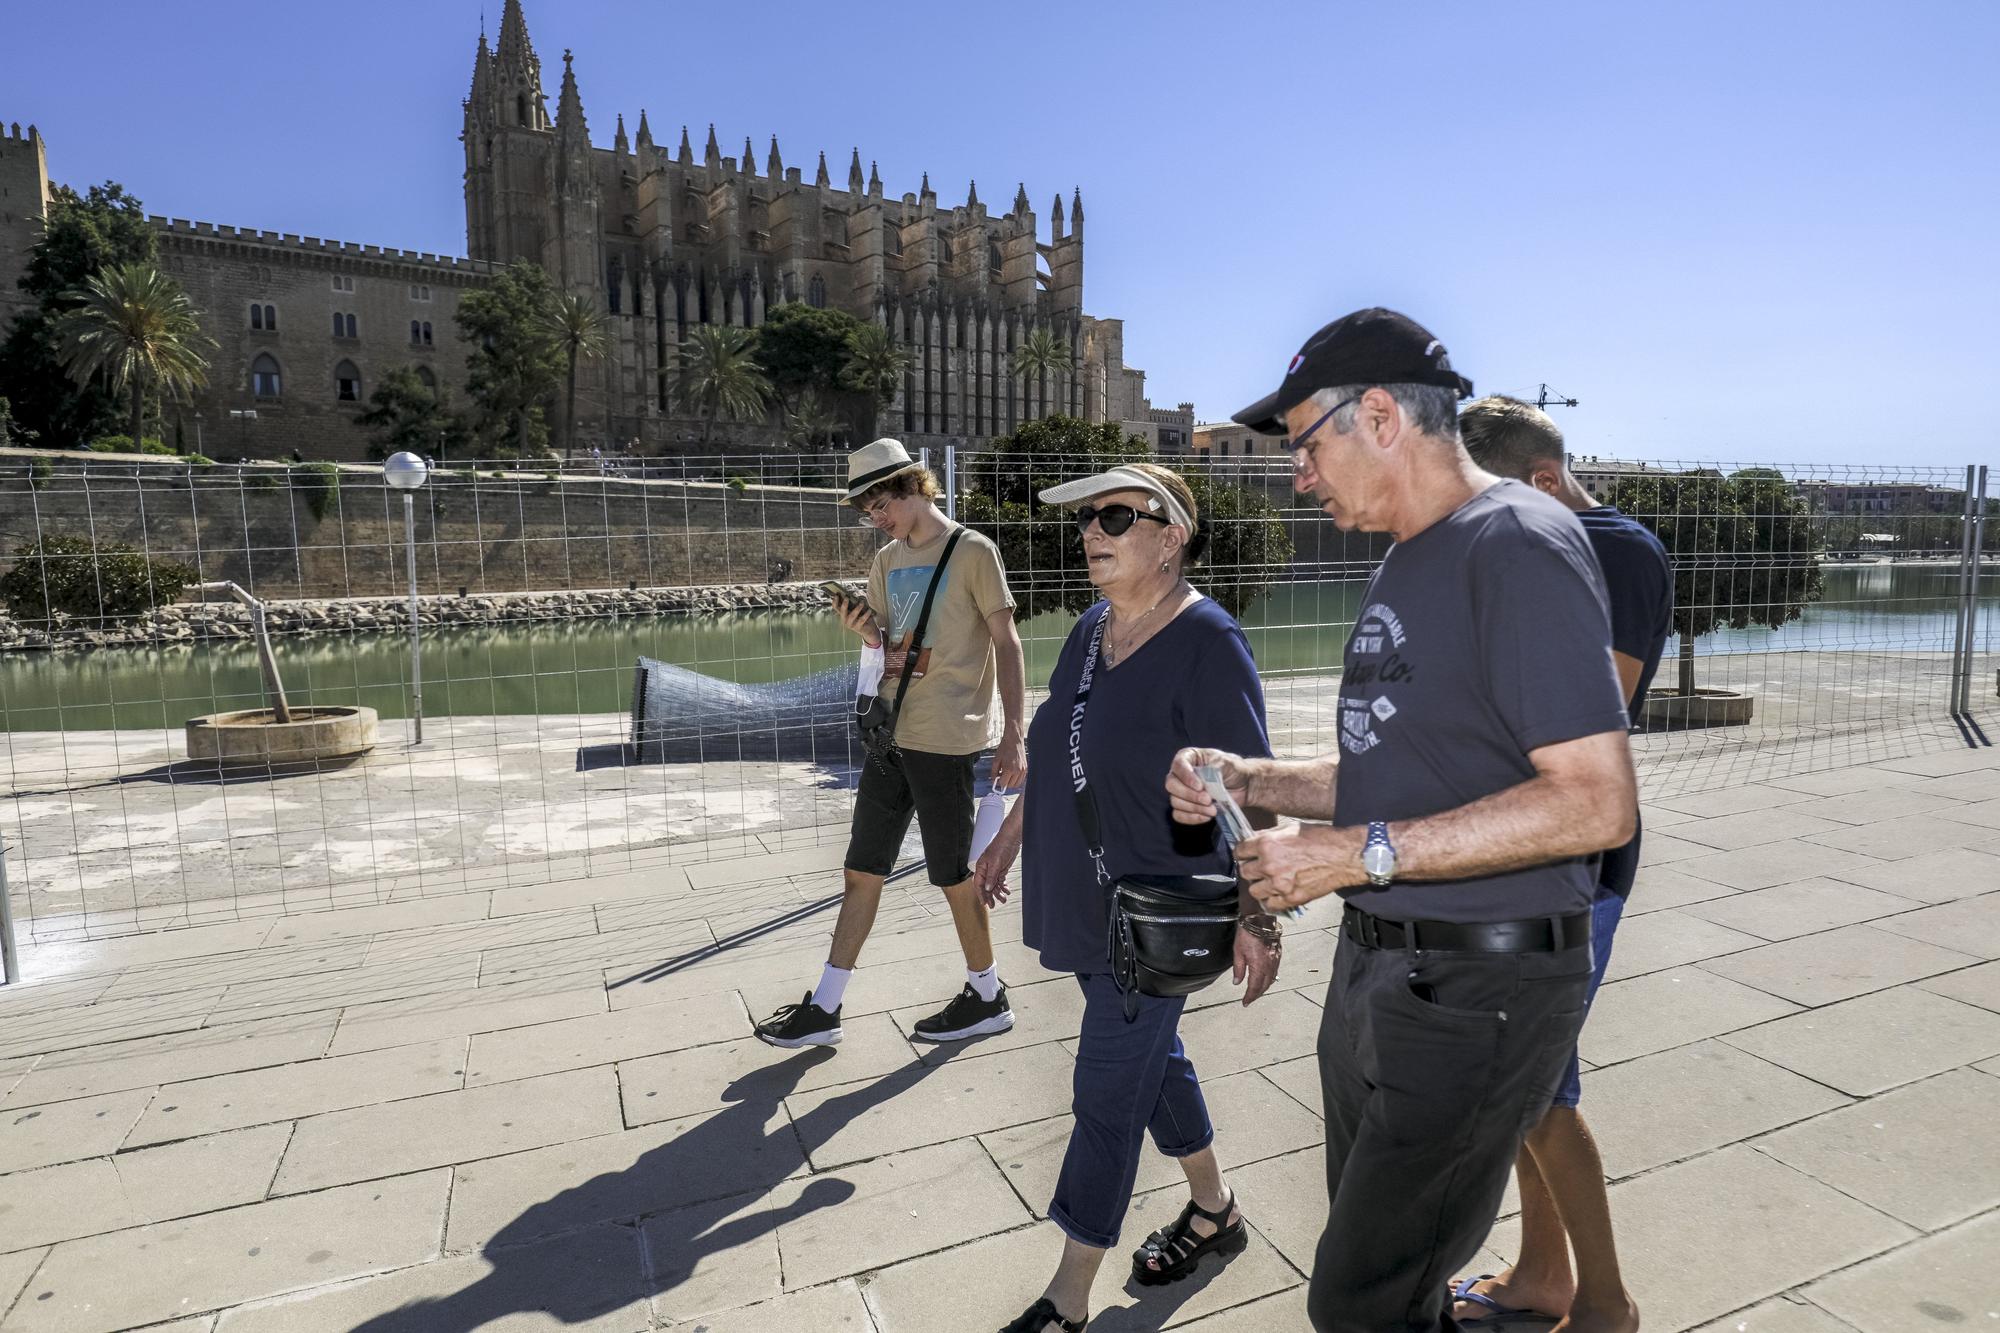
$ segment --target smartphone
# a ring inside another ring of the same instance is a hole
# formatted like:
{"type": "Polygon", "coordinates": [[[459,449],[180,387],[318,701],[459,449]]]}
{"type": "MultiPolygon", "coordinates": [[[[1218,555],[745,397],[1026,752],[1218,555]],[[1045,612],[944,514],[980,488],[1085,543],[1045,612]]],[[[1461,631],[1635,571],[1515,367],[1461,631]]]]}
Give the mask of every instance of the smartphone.
{"type": "Polygon", "coordinates": [[[835,581],[823,581],[819,586],[836,605],[843,608],[854,600],[843,585],[835,581]]]}

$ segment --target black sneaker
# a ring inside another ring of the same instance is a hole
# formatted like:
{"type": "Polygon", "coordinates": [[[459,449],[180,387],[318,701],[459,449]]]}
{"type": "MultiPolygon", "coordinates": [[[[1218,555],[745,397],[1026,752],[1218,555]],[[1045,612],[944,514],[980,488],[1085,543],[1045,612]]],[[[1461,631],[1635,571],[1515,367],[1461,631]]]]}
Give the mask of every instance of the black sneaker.
{"type": "Polygon", "coordinates": [[[769,1018],[755,1027],[755,1035],[769,1045],[792,1049],[816,1045],[836,1045],[843,1037],[839,1008],[829,1013],[812,1003],[812,993],[808,991],[799,1004],[782,1006],[769,1018]]]}
{"type": "Polygon", "coordinates": [[[934,1042],[946,1042],[1006,1031],[1014,1025],[1014,1017],[1008,1004],[1006,990],[1003,983],[992,1001],[982,1000],[968,982],[959,994],[939,1014],[917,1021],[912,1033],[916,1039],[934,1042]]]}

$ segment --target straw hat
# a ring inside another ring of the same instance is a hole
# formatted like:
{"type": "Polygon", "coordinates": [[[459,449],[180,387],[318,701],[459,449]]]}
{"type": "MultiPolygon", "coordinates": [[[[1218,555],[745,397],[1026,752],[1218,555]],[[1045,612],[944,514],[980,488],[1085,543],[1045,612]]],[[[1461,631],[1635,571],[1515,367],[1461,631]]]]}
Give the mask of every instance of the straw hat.
{"type": "Polygon", "coordinates": [[[885,437],[874,441],[851,453],[848,460],[848,489],[843,501],[851,502],[869,489],[902,473],[921,470],[924,464],[911,458],[901,441],[885,437]]]}

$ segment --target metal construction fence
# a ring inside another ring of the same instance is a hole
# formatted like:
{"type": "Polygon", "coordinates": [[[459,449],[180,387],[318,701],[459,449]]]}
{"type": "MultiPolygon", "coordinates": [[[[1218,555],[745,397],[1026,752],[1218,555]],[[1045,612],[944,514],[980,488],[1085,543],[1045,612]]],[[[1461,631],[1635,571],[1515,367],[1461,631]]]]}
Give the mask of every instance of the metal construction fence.
{"type": "MultiPolygon", "coordinates": [[[[409,511],[374,466],[197,463],[6,452],[0,467],[0,723],[7,755],[0,842],[18,930],[30,941],[90,937],[716,860],[843,839],[858,755],[840,729],[807,725],[803,747],[742,743],[825,694],[824,679],[853,664],[855,641],[833,621],[818,582],[862,580],[880,538],[844,505],[841,455],[682,457],[598,465],[458,463],[431,472],[409,511]],[[249,607],[168,592],[230,582],[264,605],[276,669],[293,710],[373,709],[378,733],[367,752],[311,762],[232,766],[189,758],[190,720],[268,706],[249,607]],[[657,664],[654,698],[726,700],[699,715],[728,750],[633,746],[639,659],[657,664]],[[413,576],[419,653],[410,652],[413,576]]],[[[1706,692],[1651,702],[1633,737],[1646,795],[1655,798],[1984,742],[1994,710],[2000,529],[1981,469],[1575,460],[1579,480],[1661,534],[1674,550],[1686,639],[1671,640],[1654,688],[1706,692]]],[[[1189,476],[1211,521],[1210,547],[1194,581],[1239,616],[1264,674],[1274,747],[1295,756],[1333,747],[1341,648],[1388,537],[1340,530],[1292,486],[1286,457],[1163,457],[1189,476]]],[[[1032,707],[1077,613],[1092,597],[1070,516],[1035,499],[1037,487],[1102,467],[1100,459],[952,452],[931,458],[953,513],[999,541],[1023,615],[1032,707]]]]}

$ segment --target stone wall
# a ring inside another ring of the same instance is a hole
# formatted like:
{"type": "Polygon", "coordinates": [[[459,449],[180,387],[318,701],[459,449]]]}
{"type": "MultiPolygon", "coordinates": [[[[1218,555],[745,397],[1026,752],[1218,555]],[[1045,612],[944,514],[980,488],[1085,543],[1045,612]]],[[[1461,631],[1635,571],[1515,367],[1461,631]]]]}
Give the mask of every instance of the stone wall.
{"type": "MultiPolygon", "coordinates": [[[[418,585],[427,594],[731,585],[863,576],[879,541],[830,490],[688,481],[553,480],[533,472],[481,477],[455,472],[434,479],[415,498],[418,585]]],[[[264,598],[344,598],[395,595],[407,589],[403,505],[373,467],[339,468],[337,491],[314,490],[318,475],[300,469],[105,462],[50,464],[55,474],[30,482],[29,467],[0,461],[0,569],[39,532],[69,531],[189,564],[206,580],[233,580],[264,598]]]]}

